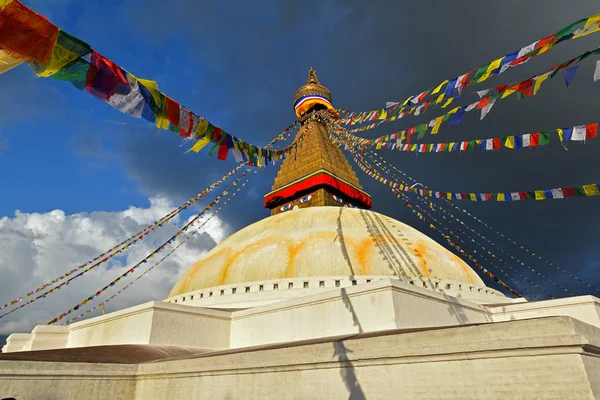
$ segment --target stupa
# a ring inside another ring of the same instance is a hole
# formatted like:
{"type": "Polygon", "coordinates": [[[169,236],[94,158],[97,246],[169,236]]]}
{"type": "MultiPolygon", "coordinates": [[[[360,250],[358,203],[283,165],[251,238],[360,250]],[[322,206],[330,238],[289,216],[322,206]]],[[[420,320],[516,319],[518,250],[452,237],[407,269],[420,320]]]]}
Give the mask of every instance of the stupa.
{"type": "Polygon", "coordinates": [[[31,333],[11,334],[0,358],[0,396],[18,399],[58,398],[129,399],[247,398],[252,399],[369,399],[373,398],[434,399],[528,398],[589,399],[600,397],[600,299],[588,296],[533,302],[509,297],[487,286],[469,265],[421,232],[401,222],[370,210],[372,203],[340,149],[329,141],[326,125],[313,115],[326,108],[335,113],[330,93],[311,68],[307,83],[296,92],[293,104],[300,124],[297,153],[284,160],[270,192],[265,195],[264,204],[272,215],[238,231],[212,249],[180,277],[166,299],[142,304],[65,326],[37,326],[31,333]]]}

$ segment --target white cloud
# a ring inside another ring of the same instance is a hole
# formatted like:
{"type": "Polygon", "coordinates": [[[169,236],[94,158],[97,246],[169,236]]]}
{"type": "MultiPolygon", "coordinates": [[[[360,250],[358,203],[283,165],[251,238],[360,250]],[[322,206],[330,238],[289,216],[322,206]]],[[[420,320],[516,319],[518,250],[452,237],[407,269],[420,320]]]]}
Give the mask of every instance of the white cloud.
{"type": "MultiPolygon", "coordinates": [[[[16,211],[14,217],[0,217],[0,305],[26,293],[91,259],[170,212],[176,206],[166,199],[159,197],[150,199],[150,206],[146,208],[130,207],[124,211],[110,212],[99,211],[67,215],[61,209],[45,213],[23,213],[16,211]]],[[[97,267],[51,295],[5,317],[0,320],[0,334],[8,334],[16,332],[29,332],[35,325],[44,323],[82,301],[141,260],[180,228],[185,218],[176,217],[171,222],[146,237],[128,250],[125,254],[97,267]]],[[[217,217],[213,217],[203,229],[158,267],[106,305],[107,312],[138,304],[145,301],[164,299],[179,276],[206,252],[227,235],[227,225],[217,217]]],[[[147,263],[139,267],[134,274],[127,277],[116,286],[77,311],[83,312],[113,294],[153,264],[147,263]]],[[[156,262],[172,248],[168,247],[151,261],[156,262]]],[[[0,310],[1,314],[13,308],[0,310]]],[[[69,318],[79,315],[73,312],[69,318]]],[[[97,311],[89,316],[98,315],[97,311]]]]}

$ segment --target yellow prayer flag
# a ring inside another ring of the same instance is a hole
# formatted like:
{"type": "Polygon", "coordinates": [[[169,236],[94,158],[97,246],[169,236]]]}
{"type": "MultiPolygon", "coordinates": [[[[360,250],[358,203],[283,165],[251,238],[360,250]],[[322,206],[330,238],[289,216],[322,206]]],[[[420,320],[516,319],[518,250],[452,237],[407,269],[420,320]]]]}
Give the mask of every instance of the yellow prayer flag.
{"type": "MultiPolygon", "coordinates": [[[[586,28],[592,24],[600,22],[600,13],[589,17],[584,26],[584,28],[586,28]]],[[[0,1],[0,5],[1,7],[1,3],[0,1]]]]}
{"type": "Polygon", "coordinates": [[[445,93],[442,93],[436,100],[436,104],[437,104],[441,103],[445,96],[445,93]]]}
{"type": "Polygon", "coordinates": [[[376,145],[376,149],[379,150],[382,148],[382,144],[381,141],[377,141],[376,145]]]}
{"type": "Polygon", "coordinates": [[[447,113],[448,115],[452,115],[458,112],[461,108],[462,107],[458,106],[456,107],[447,113]]]}
{"type": "Polygon", "coordinates": [[[514,149],[514,136],[508,136],[507,138],[506,136],[505,147],[512,149],[514,149]]]}
{"type": "Polygon", "coordinates": [[[396,119],[396,115],[393,115],[390,119],[390,121],[395,121],[396,119]]]}
{"type": "Polygon", "coordinates": [[[543,190],[537,190],[533,193],[535,193],[535,200],[543,200],[545,199],[545,195],[543,190]]]}
{"type": "Polygon", "coordinates": [[[469,193],[469,196],[472,201],[477,201],[477,199],[476,194],[472,193],[469,193]]]}
{"type": "Polygon", "coordinates": [[[168,130],[169,128],[169,121],[167,117],[156,115],[156,127],[160,129],[168,130]]]}
{"type": "Polygon", "coordinates": [[[549,74],[543,74],[545,75],[541,75],[535,78],[534,88],[533,91],[533,95],[536,95],[541,85],[549,76],[549,74]]]}
{"type": "Polygon", "coordinates": [[[453,147],[455,143],[456,142],[450,142],[448,145],[447,150],[448,148],[448,152],[451,152],[453,147]]]}
{"type": "Polygon", "coordinates": [[[205,147],[211,142],[211,139],[209,138],[202,138],[195,143],[193,147],[189,149],[186,153],[190,151],[193,151],[197,153],[203,149],[205,147]]]}
{"type": "Polygon", "coordinates": [[[382,109],[381,114],[380,112],[379,120],[383,120],[387,119],[387,113],[385,109],[382,109]]]}
{"type": "Polygon", "coordinates": [[[196,127],[194,134],[197,138],[199,138],[203,136],[207,130],[209,125],[208,121],[202,118],[200,118],[196,127]]]}
{"type": "Polygon", "coordinates": [[[445,80],[435,88],[431,93],[432,95],[435,94],[436,94],[441,90],[442,86],[450,82],[447,80],[445,80]]]}
{"type": "Polygon", "coordinates": [[[497,201],[505,201],[505,197],[504,193],[498,193],[497,196],[497,201]]]}
{"type": "Polygon", "coordinates": [[[136,78],[138,81],[140,83],[150,92],[156,104],[159,105],[161,104],[160,92],[158,84],[156,81],[148,80],[146,79],[136,78]]]}
{"type": "MultiPolygon", "coordinates": [[[[23,63],[23,61],[21,60],[15,59],[11,57],[7,54],[4,51],[0,50],[0,75],[23,63]]],[[[2,1],[4,0],[0,0],[0,7],[2,7],[2,1]]]]}
{"type": "Polygon", "coordinates": [[[477,83],[479,83],[489,78],[492,73],[497,69],[500,67],[501,62],[504,57],[497,59],[490,63],[486,71],[477,81],[477,83]]]}
{"type": "Polygon", "coordinates": [[[600,191],[598,191],[598,188],[596,184],[591,184],[587,185],[584,185],[583,188],[587,196],[589,196],[600,195],[600,191]]]}
{"type": "Polygon", "coordinates": [[[454,98],[450,97],[452,98],[448,98],[446,102],[442,107],[443,108],[445,108],[452,103],[452,102],[454,98]]]}
{"type": "Polygon", "coordinates": [[[564,138],[563,130],[559,128],[558,130],[557,128],[557,131],[559,138],[561,142],[565,139],[564,138]]]}
{"type": "Polygon", "coordinates": [[[503,93],[501,97],[503,99],[516,92],[516,90],[512,89],[506,89],[503,93]]]}
{"type": "Polygon", "coordinates": [[[443,121],[443,116],[436,118],[436,121],[434,126],[431,132],[431,134],[437,134],[441,125],[441,124],[443,121]]]}
{"type": "Polygon", "coordinates": [[[452,200],[452,193],[446,193],[446,197],[448,200],[452,200]]]}
{"type": "Polygon", "coordinates": [[[411,151],[416,151],[417,147],[417,144],[413,144],[411,147],[411,151]]]}

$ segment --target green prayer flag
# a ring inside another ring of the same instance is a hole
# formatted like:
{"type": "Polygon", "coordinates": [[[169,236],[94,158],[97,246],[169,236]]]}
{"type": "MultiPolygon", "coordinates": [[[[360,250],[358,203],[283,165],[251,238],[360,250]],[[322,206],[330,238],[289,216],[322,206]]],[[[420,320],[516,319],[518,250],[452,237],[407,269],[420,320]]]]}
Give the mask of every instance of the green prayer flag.
{"type": "Polygon", "coordinates": [[[575,22],[562,29],[555,34],[555,37],[559,38],[559,39],[564,36],[566,36],[572,33],[575,27],[579,24],[587,20],[588,19],[584,18],[577,21],[575,22]]]}
{"type": "Polygon", "coordinates": [[[577,187],[573,187],[574,191],[577,196],[585,196],[587,195],[583,187],[581,186],[575,186],[577,187]]]}
{"type": "Polygon", "coordinates": [[[470,151],[474,151],[475,146],[475,142],[473,141],[469,141],[468,143],[467,150],[470,151]]]}
{"type": "Polygon", "coordinates": [[[539,145],[546,145],[549,143],[549,139],[550,133],[548,132],[541,132],[540,134],[539,145]]]}
{"type": "Polygon", "coordinates": [[[488,64],[479,68],[475,74],[474,78],[473,79],[474,82],[478,82],[479,78],[485,74],[486,73],[489,66],[489,64],[488,64]]]}
{"type": "Polygon", "coordinates": [[[86,82],[87,74],[90,64],[82,59],[79,58],[68,64],[60,70],[54,74],[50,76],[51,79],[58,80],[68,81],[79,90],[84,90],[86,86],[86,82]]]}
{"type": "Polygon", "coordinates": [[[532,199],[532,200],[536,199],[535,192],[536,191],[528,191],[530,192],[526,192],[527,196],[528,199],[532,199]]]}
{"type": "Polygon", "coordinates": [[[170,122],[169,123],[169,130],[173,132],[178,133],[180,132],[180,128],[179,127],[175,125],[170,122]]]}
{"type": "Polygon", "coordinates": [[[518,92],[516,93],[517,99],[518,100],[520,100],[524,98],[524,94],[522,92],[518,92]]]}
{"type": "Polygon", "coordinates": [[[427,128],[427,124],[421,124],[417,126],[417,139],[422,139],[424,136],[426,132],[427,128]]]}

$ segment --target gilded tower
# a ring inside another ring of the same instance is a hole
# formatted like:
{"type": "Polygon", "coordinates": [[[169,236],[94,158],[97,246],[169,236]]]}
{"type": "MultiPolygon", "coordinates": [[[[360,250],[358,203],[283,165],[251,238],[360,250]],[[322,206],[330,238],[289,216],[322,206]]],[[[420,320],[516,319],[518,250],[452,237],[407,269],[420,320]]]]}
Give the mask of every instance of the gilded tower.
{"type": "Polygon", "coordinates": [[[294,98],[294,106],[297,117],[301,125],[296,137],[298,144],[297,150],[283,161],[277,175],[271,192],[264,196],[265,207],[270,208],[272,215],[298,208],[321,206],[333,206],[363,208],[371,208],[370,196],[363,191],[355,173],[339,148],[330,141],[326,124],[314,116],[316,111],[328,109],[336,115],[337,112],[331,103],[331,92],[319,82],[315,71],[311,67],[307,83],[296,91],[294,98]]]}

